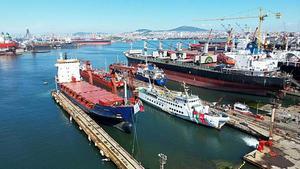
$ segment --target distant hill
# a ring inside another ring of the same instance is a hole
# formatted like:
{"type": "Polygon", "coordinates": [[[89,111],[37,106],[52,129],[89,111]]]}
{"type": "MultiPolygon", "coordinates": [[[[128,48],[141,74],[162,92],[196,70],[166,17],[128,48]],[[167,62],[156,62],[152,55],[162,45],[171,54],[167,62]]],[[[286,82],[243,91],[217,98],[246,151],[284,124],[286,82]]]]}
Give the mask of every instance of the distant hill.
{"type": "Polygon", "coordinates": [[[147,29],[140,29],[136,30],[136,32],[151,32],[153,30],[147,29]]]}
{"type": "Polygon", "coordinates": [[[197,32],[208,31],[208,30],[196,27],[188,26],[181,26],[179,27],[167,30],[156,30],[144,29],[140,29],[136,30],[136,32],[140,32],[144,33],[153,32],[170,31],[183,32],[197,32]]]}
{"type": "Polygon", "coordinates": [[[173,29],[167,30],[170,31],[185,32],[195,32],[208,31],[206,29],[198,28],[199,27],[185,26],[181,26],[173,29]]]}

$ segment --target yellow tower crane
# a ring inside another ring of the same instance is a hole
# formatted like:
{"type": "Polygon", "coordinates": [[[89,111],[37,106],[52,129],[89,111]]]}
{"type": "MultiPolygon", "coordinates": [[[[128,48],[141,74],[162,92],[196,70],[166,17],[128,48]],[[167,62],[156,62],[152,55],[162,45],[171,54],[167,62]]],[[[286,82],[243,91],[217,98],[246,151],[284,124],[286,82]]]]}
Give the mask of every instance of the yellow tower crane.
{"type": "Polygon", "coordinates": [[[276,19],[280,19],[282,15],[280,12],[275,12],[277,13],[270,12],[270,14],[265,13],[263,9],[261,8],[259,8],[259,15],[257,16],[246,16],[230,17],[215,18],[205,19],[196,19],[196,21],[218,21],[231,20],[248,19],[254,18],[258,18],[259,22],[258,27],[256,32],[257,34],[258,43],[258,47],[260,48],[262,39],[261,38],[261,30],[262,24],[266,17],[267,17],[271,14],[275,15],[276,19]]]}

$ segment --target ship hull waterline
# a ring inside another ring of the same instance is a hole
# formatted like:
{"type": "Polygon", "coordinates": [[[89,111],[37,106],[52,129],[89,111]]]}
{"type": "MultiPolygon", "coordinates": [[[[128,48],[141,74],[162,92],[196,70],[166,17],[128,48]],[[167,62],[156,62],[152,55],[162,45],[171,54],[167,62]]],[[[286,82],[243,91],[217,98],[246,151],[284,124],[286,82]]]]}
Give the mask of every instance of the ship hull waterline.
{"type": "MultiPolygon", "coordinates": [[[[106,115],[100,110],[103,109],[107,109],[110,107],[104,106],[98,106],[98,108],[96,109],[89,109],[85,107],[85,106],[81,104],[75,99],[63,91],[61,92],[72,102],[76,105],[78,106],[88,114],[102,124],[115,127],[122,131],[126,132],[127,133],[131,133],[132,131],[134,121],[134,117],[128,113],[129,116],[131,116],[127,118],[132,120],[130,121],[124,121],[124,118],[118,118],[111,115],[106,115]]],[[[128,109],[130,109],[129,106],[128,109]]]]}
{"type": "MultiPolygon", "coordinates": [[[[285,88],[284,81],[286,79],[280,78],[274,78],[271,80],[266,80],[268,79],[263,77],[259,77],[258,76],[256,80],[255,77],[239,75],[233,75],[223,74],[220,72],[214,72],[210,71],[202,70],[201,75],[197,75],[198,71],[191,68],[182,67],[173,65],[170,65],[158,62],[152,61],[149,58],[148,62],[153,63],[160,68],[162,68],[166,74],[169,80],[176,81],[182,83],[183,81],[191,85],[204,88],[222,91],[231,92],[254,95],[265,96],[272,92],[276,92],[281,90],[285,88]],[[240,83],[223,80],[219,80],[228,78],[235,80],[239,80],[242,82],[240,83]],[[252,78],[254,82],[258,81],[259,84],[248,84],[252,78]],[[240,78],[249,78],[244,80],[240,78]],[[206,75],[208,77],[202,77],[206,75]]],[[[126,56],[128,60],[128,65],[133,65],[141,63],[145,61],[144,59],[131,57],[126,56]]]]}

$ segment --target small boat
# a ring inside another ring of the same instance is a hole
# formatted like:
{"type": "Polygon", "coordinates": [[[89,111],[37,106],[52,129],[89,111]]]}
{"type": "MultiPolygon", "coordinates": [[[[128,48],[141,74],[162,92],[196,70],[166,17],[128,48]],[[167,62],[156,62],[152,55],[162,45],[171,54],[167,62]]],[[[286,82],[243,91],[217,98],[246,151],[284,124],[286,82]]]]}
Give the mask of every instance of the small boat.
{"type": "Polygon", "coordinates": [[[154,83],[159,86],[165,86],[167,79],[165,75],[163,70],[161,69],[160,69],[153,64],[140,64],[136,65],[138,66],[136,74],[136,79],[147,82],[149,81],[149,79],[154,83]]]}
{"type": "Polygon", "coordinates": [[[249,106],[248,106],[245,104],[243,104],[238,102],[233,105],[233,110],[240,113],[245,115],[254,117],[258,119],[264,120],[263,116],[258,114],[255,114],[251,112],[249,106]]]}
{"type": "Polygon", "coordinates": [[[254,113],[251,112],[249,107],[245,104],[243,104],[238,102],[236,103],[235,103],[233,107],[235,111],[239,112],[240,113],[248,115],[251,114],[251,115],[254,113]]]}
{"type": "Polygon", "coordinates": [[[109,66],[112,71],[121,73],[128,72],[133,75],[136,79],[147,82],[149,82],[149,80],[153,83],[159,86],[163,86],[166,84],[167,80],[167,78],[163,70],[161,69],[160,69],[153,64],[138,64],[134,66],[128,66],[124,64],[116,63],[109,66]]]}

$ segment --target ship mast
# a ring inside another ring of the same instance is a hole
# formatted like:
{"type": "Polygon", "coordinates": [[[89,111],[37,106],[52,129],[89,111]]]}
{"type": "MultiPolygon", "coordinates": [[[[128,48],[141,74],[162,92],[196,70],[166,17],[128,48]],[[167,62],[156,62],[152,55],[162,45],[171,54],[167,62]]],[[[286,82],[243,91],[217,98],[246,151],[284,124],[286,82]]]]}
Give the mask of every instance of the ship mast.
{"type": "Polygon", "coordinates": [[[187,87],[185,82],[183,82],[182,87],[183,85],[185,95],[188,96],[189,96],[188,91],[189,90],[188,85],[187,87]]]}

